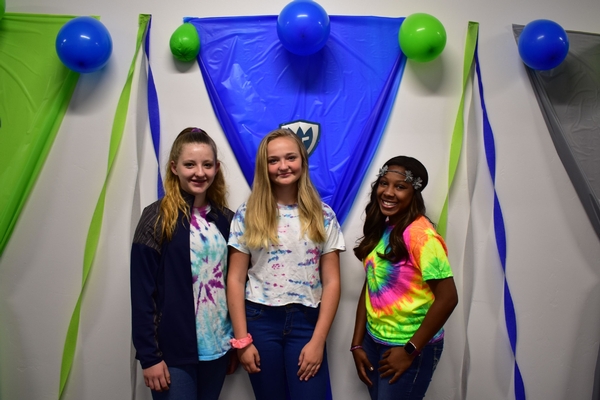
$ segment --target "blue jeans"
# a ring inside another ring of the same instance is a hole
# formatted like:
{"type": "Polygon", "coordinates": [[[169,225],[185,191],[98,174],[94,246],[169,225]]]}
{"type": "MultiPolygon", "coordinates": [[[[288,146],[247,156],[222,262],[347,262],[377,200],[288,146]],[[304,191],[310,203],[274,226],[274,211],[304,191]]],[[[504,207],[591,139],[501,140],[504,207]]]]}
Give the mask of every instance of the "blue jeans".
{"type": "Polygon", "coordinates": [[[373,384],[369,389],[369,393],[372,400],[419,400],[423,399],[443,350],[443,340],[425,346],[422,350],[420,355],[416,357],[411,365],[400,377],[395,383],[389,385],[390,376],[382,378],[378,371],[379,363],[383,354],[391,347],[375,342],[370,335],[366,334],[363,343],[363,347],[372,366],[374,371],[368,372],[370,380],[373,384]]]}
{"type": "Polygon", "coordinates": [[[218,359],[210,361],[199,361],[197,364],[168,367],[171,378],[171,382],[169,390],[161,392],[152,391],[152,396],[153,400],[218,400],[225,378],[229,360],[229,353],[218,359]]]}
{"type": "Polygon", "coordinates": [[[326,350],[324,351],[322,364],[316,375],[307,381],[301,381],[297,375],[299,357],[302,349],[311,340],[319,314],[319,308],[313,308],[295,304],[280,306],[266,306],[246,301],[246,310],[247,328],[259,353],[260,359],[260,373],[249,374],[256,400],[307,400],[323,400],[331,397],[330,393],[329,378],[326,350]]]}

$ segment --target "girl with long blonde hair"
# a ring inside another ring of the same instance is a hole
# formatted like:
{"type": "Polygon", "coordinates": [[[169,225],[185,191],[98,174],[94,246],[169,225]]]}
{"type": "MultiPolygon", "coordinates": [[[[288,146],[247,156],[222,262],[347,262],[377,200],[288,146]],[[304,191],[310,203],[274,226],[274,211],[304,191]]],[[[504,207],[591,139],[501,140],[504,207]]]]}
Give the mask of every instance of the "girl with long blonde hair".
{"type": "Polygon", "coordinates": [[[232,367],[230,354],[232,330],[227,308],[225,288],[228,256],[227,240],[233,212],[227,208],[225,182],[218,158],[216,145],[207,133],[197,128],[186,128],[178,136],[172,146],[164,182],[165,196],[144,209],[134,236],[131,255],[131,282],[132,334],[137,358],[141,364],[145,383],[152,391],[153,399],[202,400],[217,400],[227,372],[232,367]]]}
{"type": "Polygon", "coordinates": [[[230,253],[227,298],[235,336],[231,341],[233,347],[237,349],[241,364],[249,374],[255,396],[259,400],[282,400],[289,394],[291,399],[326,399],[329,388],[329,378],[325,342],[337,309],[340,293],[339,252],[346,250],[340,226],[332,209],[321,200],[309,177],[307,151],[298,136],[286,129],[278,129],[262,138],[257,154],[253,188],[248,200],[238,208],[233,220],[229,239],[230,253]]]}

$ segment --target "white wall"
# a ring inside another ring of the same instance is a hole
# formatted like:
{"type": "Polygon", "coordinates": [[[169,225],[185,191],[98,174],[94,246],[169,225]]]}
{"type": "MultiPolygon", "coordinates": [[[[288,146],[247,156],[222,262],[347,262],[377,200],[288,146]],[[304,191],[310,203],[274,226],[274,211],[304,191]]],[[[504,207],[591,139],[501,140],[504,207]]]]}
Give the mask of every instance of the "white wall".
{"type": "MultiPolygon", "coordinates": [[[[516,308],[519,338],[517,351],[528,399],[588,399],[592,394],[600,330],[599,306],[600,244],[556,153],[516,49],[511,26],[540,18],[552,19],[568,30],[600,32],[600,4],[597,0],[477,1],[441,1],[372,0],[368,1],[318,0],[330,15],[406,16],[418,11],[436,15],[447,29],[448,43],[441,57],[430,64],[408,63],[389,125],[344,229],[349,249],[360,234],[362,212],[372,178],[385,160],[400,153],[420,158],[430,171],[430,183],[424,194],[431,218],[438,219],[447,187],[449,143],[460,97],[465,37],[468,21],[480,22],[479,49],[488,109],[495,135],[498,160],[496,187],[504,213],[508,241],[507,276],[516,308]]],[[[49,157],[0,262],[0,399],[57,399],[63,340],[81,285],[84,244],[91,217],[105,177],[110,132],[116,106],[133,54],[139,13],[152,13],[152,64],[161,106],[164,159],[174,137],[185,126],[200,126],[214,136],[220,148],[230,186],[230,205],[235,209],[250,193],[210,106],[196,63],[184,69],[173,61],[168,46],[169,37],[185,16],[207,16],[278,14],[288,1],[258,0],[251,1],[66,0],[7,0],[7,12],[98,15],[111,33],[114,45],[112,59],[102,72],[82,75],[49,157]]],[[[451,201],[448,241],[461,302],[447,325],[446,350],[429,391],[428,399],[513,399],[511,356],[503,317],[503,274],[496,254],[491,215],[492,187],[483,155],[476,100],[468,115],[469,126],[465,147],[451,201]]],[[[102,237],[84,298],[78,348],[65,399],[126,399],[132,397],[128,259],[131,236],[142,206],[152,201],[153,167],[143,102],[133,95],[126,132],[108,188],[102,237]],[[137,187],[138,164],[142,182],[137,187]]],[[[356,302],[364,276],[360,264],[348,250],[342,257],[342,301],[328,341],[334,399],[366,399],[368,394],[355,373],[349,348],[356,302]]],[[[247,375],[241,368],[225,382],[222,399],[252,399],[247,375]]],[[[139,385],[137,399],[148,398],[148,391],[139,385]]]]}

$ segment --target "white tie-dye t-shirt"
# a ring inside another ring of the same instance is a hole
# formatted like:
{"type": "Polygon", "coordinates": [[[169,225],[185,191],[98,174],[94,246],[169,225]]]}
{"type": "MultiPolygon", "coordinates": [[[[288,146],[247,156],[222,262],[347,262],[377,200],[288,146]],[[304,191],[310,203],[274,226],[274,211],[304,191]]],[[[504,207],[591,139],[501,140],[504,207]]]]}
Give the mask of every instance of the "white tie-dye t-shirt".
{"type": "Polygon", "coordinates": [[[278,245],[270,244],[268,249],[248,249],[241,239],[245,229],[246,202],[238,208],[232,222],[228,245],[251,256],[251,267],[248,271],[248,281],[246,285],[246,299],[253,302],[273,306],[277,306],[296,303],[311,307],[316,307],[320,304],[322,292],[322,285],[320,277],[320,255],[338,250],[345,251],[345,244],[341,229],[334,212],[329,206],[323,203],[323,211],[326,236],[326,243],[314,243],[304,235],[300,236],[301,230],[298,205],[278,205],[279,212],[278,225],[278,245]]]}
{"type": "Polygon", "coordinates": [[[231,347],[229,341],[233,337],[232,326],[229,318],[226,297],[225,287],[227,267],[227,243],[215,224],[206,220],[206,216],[210,211],[210,205],[200,208],[194,207],[190,221],[190,242],[192,277],[196,317],[196,326],[199,360],[204,361],[214,360],[224,355],[231,347]]]}

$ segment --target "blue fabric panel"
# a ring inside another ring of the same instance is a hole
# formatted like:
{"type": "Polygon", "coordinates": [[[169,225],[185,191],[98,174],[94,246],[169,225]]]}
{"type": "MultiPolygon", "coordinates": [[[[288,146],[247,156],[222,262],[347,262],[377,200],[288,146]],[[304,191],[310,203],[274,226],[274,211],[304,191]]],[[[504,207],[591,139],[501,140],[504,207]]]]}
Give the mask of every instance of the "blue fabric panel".
{"type": "Polygon", "coordinates": [[[253,182],[255,153],[262,137],[282,124],[301,120],[319,124],[320,138],[310,157],[310,175],[324,201],[334,209],[342,224],[347,216],[384,131],[400,82],[406,59],[399,49],[398,32],[403,18],[351,16],[330,16],[331,33],[325,47],[317,53],[307,56],[293,55],[282,46],[277,35],[277,16],[244,16],[246,17],[184,18],[196,26],[201,40],[201,50],[198,61],[213,108],[249,185],[253,182]]]}

